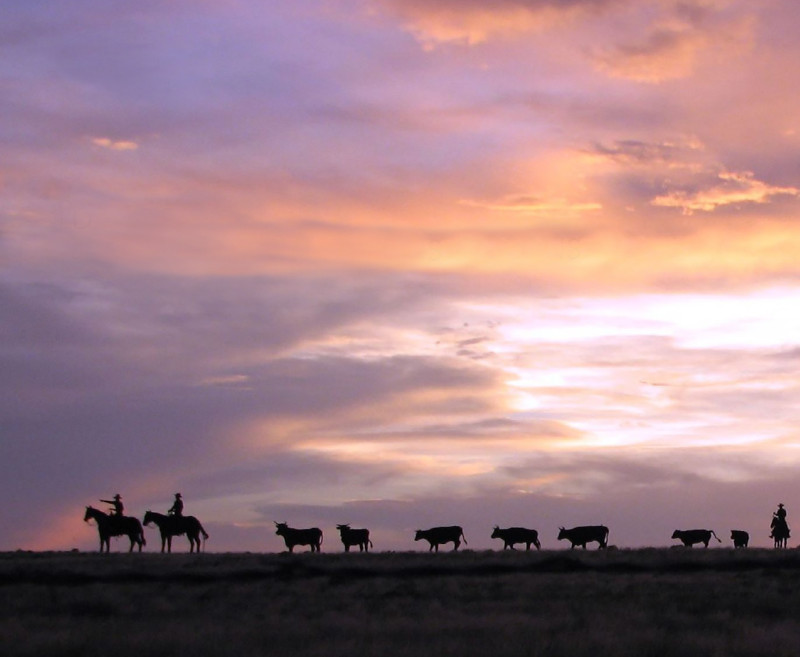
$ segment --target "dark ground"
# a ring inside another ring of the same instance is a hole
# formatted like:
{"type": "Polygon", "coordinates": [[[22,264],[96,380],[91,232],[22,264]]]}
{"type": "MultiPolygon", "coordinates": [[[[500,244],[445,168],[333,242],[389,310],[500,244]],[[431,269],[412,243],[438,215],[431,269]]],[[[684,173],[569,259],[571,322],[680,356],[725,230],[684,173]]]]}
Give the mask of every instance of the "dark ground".
{"type": "Polygon", "coordinates": [[[508,552],[325,554],[157,554],[0,553],[0,655],[150,656],[167,655],[268,655],[389,657],[412,655],[571,656],[795,656],[800,654],[800,552],[795,550],[653,549],[600,552],[543,551],[538,553],[508,552]]]}

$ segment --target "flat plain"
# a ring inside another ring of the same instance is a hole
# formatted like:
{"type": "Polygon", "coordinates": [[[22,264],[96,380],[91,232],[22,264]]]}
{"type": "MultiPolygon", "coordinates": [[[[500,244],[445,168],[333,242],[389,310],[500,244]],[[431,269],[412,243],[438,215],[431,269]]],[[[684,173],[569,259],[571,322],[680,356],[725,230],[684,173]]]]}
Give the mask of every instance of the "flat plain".
{"type": "Polygon", "coordinates": [[[203,554],[0,553],[0,653],[6,657],[56,655],[127,657],[173,655],[249,657],[255,655],[335,657],[342,655],[375,656],[464,655],[576,657],[623,656],[795,656],[800,654],[800,550],[653,549],[607,551],[477,552],[439,553],[203,554]]]}

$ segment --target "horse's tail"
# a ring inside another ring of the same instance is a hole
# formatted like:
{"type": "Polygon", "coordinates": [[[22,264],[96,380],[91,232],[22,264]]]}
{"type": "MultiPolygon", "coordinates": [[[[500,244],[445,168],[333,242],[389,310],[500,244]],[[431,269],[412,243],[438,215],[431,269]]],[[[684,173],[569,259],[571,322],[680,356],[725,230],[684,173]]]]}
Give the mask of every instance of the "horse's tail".
{"type": "Polygon", "coordinates": [[[198,520],[198,526],[203,536],[204,541],[208,539],[209,535],[205,530],[201,523],[198,520]]]}

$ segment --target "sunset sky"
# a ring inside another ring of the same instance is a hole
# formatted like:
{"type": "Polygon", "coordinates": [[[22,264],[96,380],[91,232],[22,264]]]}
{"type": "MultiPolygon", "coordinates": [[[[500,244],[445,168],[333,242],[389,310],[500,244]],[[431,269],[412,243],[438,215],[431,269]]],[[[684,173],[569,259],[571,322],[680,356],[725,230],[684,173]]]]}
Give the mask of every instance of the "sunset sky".
{"type": "Polygon", "coordinates": [[[730,529],[750,530],[753,545],[767,546],[771,511],[784,501],[790,525],[800,527],[800,4],[785,0],[107,0],[27,1],[0,5],[0,495],[0,549],[96,549],[97,529],[82,521],[84,507],[120,492],[129,514],[168,509],[177,491],[211,534],[208,550],[283,551],[272,521],[324,528],[324,551],[341,551],[334,524],[369,527],[377,550],[427,550],[413,539],[414,529],[460,523],[472,549],[502,548],[489,538],[493,524],[537,527],[545,548],[567,548],[556,540],[559,525],[607,524],[618,547],[669,546],[673,529],[711,528],[730,546],[730,529]]]}

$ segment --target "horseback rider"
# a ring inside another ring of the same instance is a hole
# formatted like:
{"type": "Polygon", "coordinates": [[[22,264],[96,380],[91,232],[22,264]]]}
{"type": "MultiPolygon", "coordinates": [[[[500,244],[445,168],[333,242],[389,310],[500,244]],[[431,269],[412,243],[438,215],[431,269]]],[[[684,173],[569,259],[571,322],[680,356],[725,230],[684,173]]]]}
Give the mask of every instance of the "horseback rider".
{"type": "Polygon", "coordinates": [[[109,515],[118,517],[122,517],[124,510],[124,506],[121,500],[121,496],[118,492],[113,498],[113,500],[109,500],[101,499],[100,501],[111,505],[112,507],[109,511],[109,515]]]}
{"type": "Polygon", "coordinates": [[[787,537],[789,536],[789,531],[788,524],[786,520],[787,513],[783,503],[779,503],[778,508],[773,514],[771,525],[772,532],[769,537],[774,538],[775,536],[776,529],[784,530],[787,537]]]}
{"type": "Polygon", "coordinates": [[[168,514],[174,517],[182,517],[183,507],[184,509],[184,504],[182,500],[182,496],[180,492],[175,493],[175,498],[172,507],[168,510],[168,514]]]}

